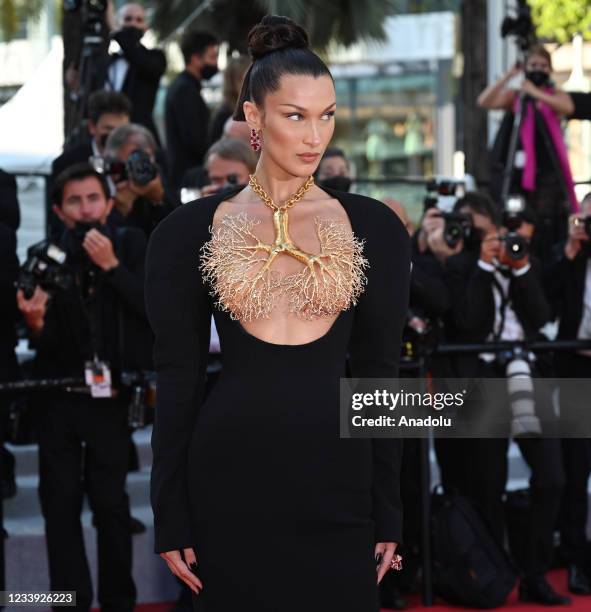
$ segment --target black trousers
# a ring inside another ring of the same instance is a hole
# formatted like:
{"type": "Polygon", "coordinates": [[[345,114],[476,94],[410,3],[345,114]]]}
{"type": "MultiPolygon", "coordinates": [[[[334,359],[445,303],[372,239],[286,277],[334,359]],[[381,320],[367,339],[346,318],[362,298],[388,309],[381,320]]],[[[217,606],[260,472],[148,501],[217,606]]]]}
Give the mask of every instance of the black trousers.
{"type": "MultiPolygon", "coordinates": [[[[503,547],[505,530],[503,498],[508,476],[508,438],[479,438],[475,439],[436,439],[435,446],[442,477],[442,485],[446,491],[456,490],[470,499],[480,511],[497,542],[503,547]]],[[[564,475],[560,439],[523,438],[515,440],[523,457],[530,469],[530,494],[531,504],[527,535],[527,551],[521,570],[525,576],[533,576],[542,574],[551,568],[553,549],[553,533],[558,515],[564,484],[564,475]]],[[[499,376],[493,367],[483,363],[480,375],[484,377],[499,376]]]]}
{"type": "MultiPolygon", "coordinates": [[[[567,562],[582,565],[588,564],[586,527],[588,516],[588,482],[591,471],[591,441],[587,439],[566,438],[561,441],[566,482],[562,502],[560,521],[561,545],[563,554],[567,562]]],[[[557,371],[561,377],[580,378],[591,378],[591,357],[574,354],[562,354],[557,360],[557,371]]],[[[581,398],[579,388],[566,380],[561,386],[560,399],[561,413],[565,418],[569,418],[569,406],[580,407],[581,398]]]]}
{"type": "Polygon", "coordinates": [[[126,404],[112,399],[93,399],[88,396],[70,394],[51,401],[39,415],[39,494],[45,525],[51,590],[73,590],[77,592],[77,609],[88,611],[94,594],[85,550],[80,515],[85,490],[97,524],[98,578],[98,599],[102,610],[132,611],[135,603],[136,591],[132,576],[132,546],[130,524],[129,500],[124,488],[129,462],[129,436],[126,404]]]}
{"type": "Polygon", "coordinates": [[[559,179],[554,171],[538,175],[536,179],[536,191],[527,195],[527,204],[537,215],[535,227],[535,232],[530,244],[530,249],[544,266],[551,263],[553,251],[551,247],[565,240],[568,233],[568,224],[569,206],[565,205],[566,199],[559,179]]]}

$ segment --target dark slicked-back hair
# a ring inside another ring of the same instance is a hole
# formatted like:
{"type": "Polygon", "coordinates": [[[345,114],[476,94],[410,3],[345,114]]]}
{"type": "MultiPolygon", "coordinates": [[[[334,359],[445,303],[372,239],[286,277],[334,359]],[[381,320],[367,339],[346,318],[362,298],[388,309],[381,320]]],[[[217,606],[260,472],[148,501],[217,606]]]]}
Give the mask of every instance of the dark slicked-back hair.
{"type": "Polygon", "coordinates": [[[474,212],[486,216],[494,223],[498,225],[500,222],[500,213],[499,209],[492,199],[487,195],[483,193],[474,191],[466,193],[464,196],[458,199],[454,206],[454,212],[458,212],[464,207],[468,207],[474,212]]]}
{"type": "Polygon", "coordinates": [[[89,119],[96,124],[102,115],[106,113],[131,116],[132,105],[129,99],[124,93],[107,90],[99,90],[94,92],[89,96],[88,103],[89,119]]]}
{"type": "Polygon", "coordinates": [[[193,29],[188,29],[183,35],[181,39],[180,46],[185,63],[187,65],[190,61],[193,54],[203,54],[209,46],[218,45],[218,41],[215,36],[207,32],[193,29]]]}
{"type": "Polygon", "coordinates": [[[244,78],[242,89],[233,117],[237,121],[245,121],[243,106],[245,101],[253,102],[262,108],[266,95],[279,89],[281,77],[287,74],[301,75],[317,77],[328,76],[332,79],[331,73],[326,65],[309,47],[308,35],[304,29],[289,18],[279,16],[267,15],[250,31],[248,41],[248,51],[253,61],[244,78]]]}
{"type": "Polygon", "coordinates": [[[99,182],[102,190],[107,200],[111,198],[109,187],[105,176],[96,171],[94,167],[89,162],[81,162],[68,167],[58,175],[54,183],[51,196],[51,202],[61,207],[63,199],[65,187],[69,181],[80,181],[90,177],[96,178],[99,182]]]}

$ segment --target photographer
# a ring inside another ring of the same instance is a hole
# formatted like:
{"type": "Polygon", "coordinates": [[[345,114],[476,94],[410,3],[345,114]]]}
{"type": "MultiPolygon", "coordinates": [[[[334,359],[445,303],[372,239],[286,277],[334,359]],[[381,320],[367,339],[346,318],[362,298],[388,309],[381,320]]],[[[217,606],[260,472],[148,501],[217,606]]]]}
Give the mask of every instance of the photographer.
{"type": "Polygon", "coordinates": [[[88,123],[88,131],[91,139],[72,148],[66,150],[52,162],[52,183],[58,175],[71,165],[82,162],[87,162],[91,156],[99,156],[103,154],[108,135],[117,128],[130,122],[131,110],[131,104],[126,94],[104,90],[99,90],[90,95],[88,103],[89,114],[88,123]]]}
{"type": "Polygon", "coordinates": [[[132,229],[112,231],[106,222],[113,204],[105,179],[86,163],[71,167],[57,178],[54,191],[54,210],[67,227],[58,246],[66,253],[65,266],[71,276],[69,286],[47,292],[38,286],[32,298],[26,299],[21,289],[17,293],[17,301],[37,350],[35,369],[37,376],[47,378],[70,376],[87,380],[87,386],[71,387],[46,394],[43,405],[38,406],[40,501],[45,521],[51,590],[76,590],[78,607],[89,610],[92,600],[92,586],[80,519],[83,491],[87,492],[91,508],[96,519],[98,550],[98,597],[101,607],[133,611],[136,593],[132,577],[132,555],[129,502],[124,488],[129,459],[128,398],[121,387],[121,371],[149,369],[152,337],[145,317],[143,283],[146,240],[142,232],[132,229]]]}
{"type": "Polygon", "coordinates": [[[158,223],[178,205],[176,199],[165,189],[161,171],[156,162],[157,145],[150,132],[142,126],[131,123],[118,128],[110,134],[105,146],[105,161],[107,167],[103,169],[110,177],[114,183],[115,189],[114,197],[115,205],[108,221],[116,227],[122,226],[133,227],[143,230],[148,237],[158,223]]]}
{"type": "Polygon", "coordinates": [[[205,168],[209,183],[202,188],[201,193],[204,196],[219,192],[223,189],[239,185],[248,185],[249,175],[255,172],[257,161],[257,157],[250,147],[242,141],[230,138],[223,138],[210,147],[205,156],[205,168]]]}
{"type": "Polygon", "coordinates": [[[165,105],[166,142],[169,155],[173,187],[179,188],[186,171],[202,164],[209,141],[208,134],[210,123],[210,111],[201,94],[202,81],[211,79],[218,71],[218,40],[209,33],[189,29],[184,33],[180,44],[185,64],[185,70],[178,75],[167,90],[165,105]]]}
{"type": "MultiPolygon", "coordinates": [[[[542,288],[538,260],[528,254],[527,246],[534,233],[533,217],[524,211],[518,229],[512,233],[500,227],[495,205],[487,196],[470,193],[456,203],[453,211],[470,215],[481,240],[449,258],[446,263],[446,277],[452,299],[452,307],[446,322],[446,330],[449,341],[475,343],[490,341],[534,340],[540,338],[539,329],[550,319],[550,309],[542,288]]],[[[515,441],[531,470],[530,484],[531,508],[526,538],[526,554],[519,560],[522,572],[519,594],[520,600],[550,605],[562,605],[571,601],[554,591],[543,575],[551,566],[553,546],[553,531],[558,512],[563,483],[563,475],[559,440],[536,437],[516,437],[515,441]]],[[[436,446],[445,488],[458,490],[472,500],[482,513],[498,543],[502,547],[504,529],[502,497],[506,487],[508,439],[500,438],[440,440],[436,446]]],[[[494,353],[459,355],[450,360],[455,376],[462,378],[507,378],[507,397],[498,398],[499,410],[511,409],[509,379],[519,365],[522,382],[526,376],[534,390],[535,410],[527,423],[536,423],[548,417],[550,410],[541,393],[535,393],[534,379],[539,364],[529,356],[518,358],[516,354],[496,358],[494,353]]]]}
{"type": "MultiPolygon", "coordinates": [[[[46,188],[48,213],[50,209],[53,184],[57,176],[67,168],[76,163],[87,162],[91,156],[103,156],[106,141],[110,133],[122,125],[129,124],[131,112],[131,105],[128,98],[122,93],[103,90],[99,90],[90,95],[88,103],[88,131],[91,138],[65,150],[62,154],[53,161],[51,175],[47,182],[46,188]]],[[[57,239],[63,231],[63,225],[57,216],[48,214],[49,237],[57,239]]]]}
{"type": "MultiPolygon", "coordinates": [[[[495,83],[487,87],[478,98],[478,105],[487,110],[501,109],[508,112],[500,128],[492,152],[493,177],[491,184],[499,186],[503,182],[501,176],[508,161],[509,142],[515,116],[519,113],[522,98],[525,104],[519,131],[520,150],[516,155],[511,170],[510,193],[522,193],[526,196],[528,205],[537,215],[536,233],[531,250],[544,260],[550,246],[565,240],[567,220],[569,208],[576,212],[578,206],[566,148],[559,120],[572,110],[572,102],[568,94],[557,89],[551,82],[552,65],[551,56],[543,45],[537,44],[529,48],[524,67],[518,64],[512,68],[495,83]],[[525,77],[520,91],[509,88],[508,82],[523,70],[525,77]]],[[[498,193],[494,195],[499,199],[502,194],[498,193]]]]}
{"type": "MultiPolygon", "coordinates": [[[[548,294],[556,316],[559,320],[558,340],[591,340],[591,193],[581,202],[581,212],[569,216],[569,237],[558,251],[555,264],[548,272],[547,279],[548,294]]],[[[568,566],[568,585],[571,592],[581,595],[591,595],[591,568],[588,552],[589,543],[587,539],[588,501],[587,485],[591,469],[591,446],[588,439],[565,438],[562,442],[563,459],[566,479],[561,518],[561,549],[568,566]]],[[[577,412],[582,402],[580,389],[571,378],[591,378],[591,353],[588,349],[576,352],[560,352],[556,354],[555,363],[556,375],[564,379],[560,392],[560,403],[561,417],[572,422],[578,418],[577,412]]]]}
{"type": "Polygon", "coordinates": [[[161,49],[148,49],[140,42],[148,28],[145,10],[141,4],[131,3],[122,6],[117,13],[117,23],[110,37],[120,45],[121,52],[109,55],[97,88],[123,92],[130,99],[132,106],[131,122],[142,124],[151,131],[158,143],[159,137],[152,115],[160,80],[166,69],[166,57],[161,49]]]}
{"type": "Polygon", "coordinates": [[[315,177],[317,184],[321,187],[326,187],[340,191],[348,192],[351,188],[352,180],[350,173],[350,165],[344,153],[341,149],[334,147],[328,147],[324,153],[316,172],[315,177]]]}

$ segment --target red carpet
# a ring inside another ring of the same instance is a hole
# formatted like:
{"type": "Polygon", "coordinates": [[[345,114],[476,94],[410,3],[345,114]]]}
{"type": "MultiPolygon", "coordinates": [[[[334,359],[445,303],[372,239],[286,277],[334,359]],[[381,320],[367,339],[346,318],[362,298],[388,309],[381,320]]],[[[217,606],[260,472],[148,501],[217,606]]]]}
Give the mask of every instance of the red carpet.
{"type": "MultiPolygon", "coordinates": [[[[568,606],[550,607],[533,604],[522,604],[517,601],[517,590],[516,588],[510,596],[507,604],[498,610],[503,610],[508,609],[514,611],[550,610],[570,612],[589,612],[591,609],[591,596],[585,597],[572,596],[572,605],[568,606]]],[[[430,608],[424,608],[420,603],[420,597],[416,596],[409,597],[410,606],[408,610],[424,610],[428,609],[437,612],[453,610],[467,610],[467,608],[462,608],[440,604],[434,606],[430,608]]],[[[566,579],[566,575],[564,570],[557,570],[550,573],[549,579],[554,588],[560,593],[567,594],[566,579]]],[[[139,605],[136,609],[137,612],[168,612],[172,606],[172,603],[159,603],[155,604],[145,604],[139,605]]],[[[382,612],[389,612],[388,609],[383,609],[382,612]]]]}

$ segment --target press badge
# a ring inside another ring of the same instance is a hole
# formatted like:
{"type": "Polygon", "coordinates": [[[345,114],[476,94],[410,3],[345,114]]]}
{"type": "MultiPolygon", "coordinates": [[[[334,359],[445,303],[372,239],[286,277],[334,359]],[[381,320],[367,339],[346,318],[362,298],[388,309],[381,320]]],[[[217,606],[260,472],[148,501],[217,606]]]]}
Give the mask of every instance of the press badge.
{"type": "Polygon", "coordinates": [[[87,361],[85,364],[85,379],[86,385],[90,387],[92,398],[108,398],[112,396],[111,381],[111,374],[110,369],[107,363],[101,360],[96,359],[93,361],[87,361]]]}

